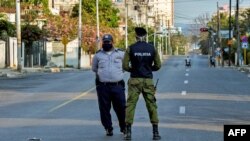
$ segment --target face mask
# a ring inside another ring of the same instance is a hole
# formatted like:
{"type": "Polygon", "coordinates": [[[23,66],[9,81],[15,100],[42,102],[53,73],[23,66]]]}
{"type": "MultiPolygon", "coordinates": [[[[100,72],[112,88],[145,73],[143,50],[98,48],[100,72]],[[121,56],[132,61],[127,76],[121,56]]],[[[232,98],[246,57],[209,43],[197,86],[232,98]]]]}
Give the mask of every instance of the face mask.
{"type": "Polygon", "coordinates": [[[102,44],[102,47],[104,51],[110,51],[113,47],[113,45],[111,44],[102,44]]]}

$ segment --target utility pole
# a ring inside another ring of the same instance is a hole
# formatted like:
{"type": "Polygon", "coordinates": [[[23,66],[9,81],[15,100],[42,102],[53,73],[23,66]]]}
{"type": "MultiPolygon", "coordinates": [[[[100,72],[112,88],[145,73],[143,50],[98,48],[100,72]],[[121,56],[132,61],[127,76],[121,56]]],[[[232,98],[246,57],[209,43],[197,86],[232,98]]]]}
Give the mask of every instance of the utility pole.
{"type": "Polygon", "coordinates": [[[238,60],[237,58],[238,62],[237,60],[237,65],[240,66],[241,50],[240,43],[240,38],[239,23],[239,0],[236,0],[236,26],[237,30],[236,28],[237,34],[237,56],[238,60]]]}
{"type": "Polygon", "coordinates": [[[149,34],[148,29],[148,0],[146,2],[146,7],[145,5],[146,9],[146,15],[145,13],[146,22],[146,32],[147,30],[146,42],[148,42],[148,32],[149,34]]]}
{"type": "Polygon", "coordinates": [[[99,0],[96,0],[96,15],[97,29],[97,35],[96,40],[97,44],[96,42],[97,45],[97,49],[100,49],[100,38],[99,40],[100,36],[99,23],[99,0]]]}
{"type": "Polygon", "coordinates": [[[127,50],[128,46],[128,0],[126,0],[125,3],[126,12],[125,21],[126,26],[125,27],[125,31],[126,29],[125,34],[125,47],[127,50]]]}
{"type": "MultiPolygon", "coordinates": [[[[220,29],[220,14],[219,7],[219,3],[217,0],[217,38],[218,36],[217,41],[218,39],[217,44],[218,48],[223,49],[221,48],[221,44],[220,29]]],[[[220,58],[219,56],[218,62],[220,65],[220,61],[223,62],[223,54],[219,54],[222,56],[220,58]]],[[[221,52],[223,52],[222,50],[221,52]]]]}
{"type": "MultiPolygon", "coordinates": [[[[168,53],[168,38],[169,34],[166,30],[165,37],[165,55],[169,54],[168,53]]],[[[169,21],[168,19],[167,21],[169,21]]]]}
{"type": "Polygon", "coordinates": [[[82,0],[80,0],[79,3],[79,23],[78,27],[79,25],[78,30],[78,69],[82,68],[81,67],[81,47],[82,43],[81,45],[82,41],[82,0]]]}
{"type": "Polygon", "coordinates": [[[227,65],[231,66],[231,6],[232,8],[231,4],[231,0],[229,0],[229,39],[228,39],[230,42],[230,44],[228,44],[229,48],[229,64],[227,65]]]}
{"type": "Polygon", "coordinates": [[[20,8],[20,0],[16,0],[16,24],[17,32],[16,30],[17,34],[17,56],[18,60],[17,69],[18,71],[22,72],[22,66],[23,68],[22,64],[21,47],[22,47],[21,42],[21,23],[20,8]]]}
{"type": "Polygon", "coordinates": [[[171,40],[171,35],[170,24],[170,20],[168,20],[168,46],[169,52],[168,50],[170,56],[171,55],[172,55],[171,40]]]}

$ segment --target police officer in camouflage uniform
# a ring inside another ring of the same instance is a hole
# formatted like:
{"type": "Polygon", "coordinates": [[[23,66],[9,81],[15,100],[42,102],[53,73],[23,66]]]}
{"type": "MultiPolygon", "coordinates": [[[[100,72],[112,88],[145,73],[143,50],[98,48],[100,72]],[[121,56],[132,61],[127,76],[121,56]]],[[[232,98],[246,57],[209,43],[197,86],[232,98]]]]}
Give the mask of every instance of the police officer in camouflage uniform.
{"type": "Polygon", "coordinates": [[[113,47],[113,37],[109,34],[105,34],[103,37],[102,49],[99,50],[94,57],[92,63],[92,69],[96,74],[96,87],[98,99],[100,113],[102,125],[103,125],[106,131],[107,136],[113,136],[113,129],[111,116],[110,112],[111,108],[111,103],[116,114],[119,121],[120,131],[124,134],[125,126],[125,101],[126,103],[125,94],[125,84],[123,80],[124,73],[122,67],[122,61],[124,57],[124,52],[121,50],[113,47]]]}
{"type": "Polygon", "coordinates": [[[152,71],[156,71],[160,69],[161,63],[159,55],[157,51],[154,46],[146,42],[145,41],[145,37],[147,33],[145,29],[140,27],[136,27],[135,30],[136,34],[137,42],[132,45],[126,50],[123,62],[123,69],[130,72],[130,78],[128,81],[128,95],[126,107],[126,119],[125,117],[126,126],[124,140],[131,140],[131,126],[133,123],[135,108],[141,92],[143,95],[149,115],[153,128],[153,140],[160,140],[161,138],[158,131],[158,122],[159,122],[158,118],[156,101],[155,96],[155,90],[153,80],[153,76],[152,71]]]}

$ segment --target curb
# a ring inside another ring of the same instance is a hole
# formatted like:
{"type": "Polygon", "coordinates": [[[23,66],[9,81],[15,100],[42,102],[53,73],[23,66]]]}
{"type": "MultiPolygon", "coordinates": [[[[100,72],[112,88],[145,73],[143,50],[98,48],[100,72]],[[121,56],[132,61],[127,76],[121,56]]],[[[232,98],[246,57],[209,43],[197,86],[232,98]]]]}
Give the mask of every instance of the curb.
{"type": "Polygon", "coordinates": [[[21,73],[7,73],[6,76],[8,78],[23,78],[25,75],[21,73]]]}
{"type": "Polygon", "coordinates": [[[90,66],[89,68],[76,69],[77,68],[65,68],[53,67],[49,68],[51,67],[46,67],[42,68],[24,68],[23,67],[22,72],[18,72],[15,70],[8,69],[4,70],[2,70],[2,73],[0,68],[0,78],[22,78],[26,76],[27,74],[42,73],[51,73],[68,72],[75,72],[86,71],[91,70],[90,66]]]}

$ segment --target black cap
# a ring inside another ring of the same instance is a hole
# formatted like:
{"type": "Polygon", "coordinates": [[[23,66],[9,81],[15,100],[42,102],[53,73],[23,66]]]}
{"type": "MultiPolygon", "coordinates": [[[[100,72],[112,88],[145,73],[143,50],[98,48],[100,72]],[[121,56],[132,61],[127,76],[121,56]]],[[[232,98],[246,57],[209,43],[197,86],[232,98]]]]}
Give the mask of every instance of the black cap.
{"type": "Polygon", "coordinates": [[[135,32],[137,36],[142,37],[146,35],[147,33],[147,31],[142,27],[135,27],[135,32]]]}
{"type": "Polygon", "coordinates": [[[113,41],[113,39],[112,35],[108,34],[104,34],[102,40],[105,41],[113,41]]]}

